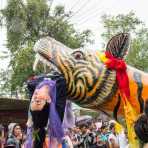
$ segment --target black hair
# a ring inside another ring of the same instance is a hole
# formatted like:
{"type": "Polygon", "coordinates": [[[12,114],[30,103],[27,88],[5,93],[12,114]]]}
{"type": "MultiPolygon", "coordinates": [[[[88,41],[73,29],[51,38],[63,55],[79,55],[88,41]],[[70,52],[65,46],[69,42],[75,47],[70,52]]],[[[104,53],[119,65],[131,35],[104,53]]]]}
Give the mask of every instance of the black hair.
{"type": "Polygon", "coordinates": [[[81,129],[85,127],[86,128],[90,127],[87,125],[89,124],[80,124],[79,127],[81,129]]]}
{"type": "Polygon", "coordinates": [[[101,128],[102,129],[106,129],[107,126],[106,125],[102,125],[101,128]]]}
{"type": "Polygon", "coordinates": [[[31,111],[32,118],[33,122],[34,131],[37,131],[38,137],[35,137],[34,142],[34,148],[41,148],[43,147],[44,139],[45,141],[46,132],[45,128],[47,124],[49,115],[49,103],[46,103],[41,111],[31,111]]]}
{"type": "Polygon", "coordinates": [[[148,118],[148,99],[145,103],[144,110],[145,113],[148,118]]]}
{"type": "Polygon", "coordinates": [[[135,132],[137,136],[143,143],[147,143],[148,141],[148,99],[145,103],[144,112],[138,119],[135,123],[134,127],[135,131],[135,132]]]}
{"type": "Polygon", "coordinates": [[[109,126],[109,130],[111,130],[115,127],[115,123],[111,123],[109,126]]]}
{"type": "Polygon", "coordinates": [[[134,127],[136,135],[137,135],[139,139],[145,143],[148,142],[148,117],[144,114],[142,115],[141,115],[135,123],[134,127]]]}

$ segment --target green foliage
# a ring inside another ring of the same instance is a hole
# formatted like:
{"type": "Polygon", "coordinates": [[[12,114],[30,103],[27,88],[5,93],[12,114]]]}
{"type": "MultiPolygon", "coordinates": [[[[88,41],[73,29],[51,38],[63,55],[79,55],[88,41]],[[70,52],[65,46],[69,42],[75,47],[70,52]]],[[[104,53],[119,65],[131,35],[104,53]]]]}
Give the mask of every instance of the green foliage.
{"type": "Polygon", "coordinates": [[[120,33],[130,33],[132,36],[131,46],[127,58],[126,56],[127,63],[141,70],[148,71],[148,33],[148,29],[141,20],[138,19],[133,12],[131,12],[126,15],[120,14],[116,16],[108,16],[106,15],[102,16],[102,20],[104,27],[105,30],[102,36],[105,40],[107,42],[112,36],[117,34],[120,33]]]}
{"type": "Polygon", "coordinates": [[[126,59],[128,63],[134,67],[135,67],[141,70],[146,71],[148,72],[148,30],[147,28],[143,28],[139,30],[137,34],[136,38],[133,39],[131,45],[131,50],[130,48],[129,53],[126,59]]]}
{"type": "Polygon", "coordinates": [[[23,4],[21,0],[8,0],[8,3],[7,8],[1,11],[6,20],[7,34],[7,46],[10,51],[11,52],[13,53],[14,52],[19,48],[23,39],[25,28],[25,22],[26,16],[23,4]]]}
{"type": "Polygon", "coordinates": [[[141,24],[143,23],[137,18],[133,12],[131,12],[126,15],[120,14],[116,16],[104,15],[102,17],[102,21],[105,31],[102,35],[102,37],[103,37],[108,40],[109,39],[114,35],[122,32],[122,33],[126,32],[127,33],[135,32],[136,31],[136,27],[137,27],[141,24]]]}
{"type": "Polygon", "coordinates": [[[105,35],[103,36],[107,37],[107,35],[111,35],[114,36],[112,35],[122,32],[128,32],[135,31],[137,24],[138,26],[141,22],[135,15],[133,12],[130,12],[130,13],[126,15],[120,14],[116,16],[108,16],[106,15],[102,16],[102,20],[104,25],[104,27],[106,30],[106,34],[104,33],[101,35],[105,35]]]}
{"type": "Polygon", "coordinates": [[[20,51],[16,53],[15,58],[14,60],[11,60],[12,69],[13,69],[11,78],[10,83],[12,88],[10,89],[14,90],[17,85],[19,84],[20,87],[22,87],[24,80],[27,80],[27,76],[34,74],[33,69],[32,71],[32,66],[30,65],[33,65],[34,58],[34,54],[32,50],[32,48],[23,48],[21,49],[20,50],[20,51]]]}
{"type": "MultiPolygon", "coordinates": [[[[84,46],[86,42],[90,42],[89,38],[91,33],[88,29],[83,32],[78,32],[74,29],[73,25],[68,22],[70,12],[66,14],[63,6],[56,6],[53,11],[50,10],[50,6],[47,4],[47,0],[26,0],[25,4],[23,0],[8,0],[8,6],[3,10],[1,10],[2,16],[6,20],[7,34],[7,47],[11,54],[10,67],[12,68],[9,82],[7,82],[11,84],[11,90],[14,90],[19,87],[22,87],[23,83],[30,75],[34,74],[32,67],[34,60],[34,53],[32,50],[34,44],[36,40],[43,36],[49,35],[60,41],[66,45],[72,48],[77,48],[81,46],[84,46]]],[[[43,68],[41,67],[37,74],[41,73],[43,68]]]]}

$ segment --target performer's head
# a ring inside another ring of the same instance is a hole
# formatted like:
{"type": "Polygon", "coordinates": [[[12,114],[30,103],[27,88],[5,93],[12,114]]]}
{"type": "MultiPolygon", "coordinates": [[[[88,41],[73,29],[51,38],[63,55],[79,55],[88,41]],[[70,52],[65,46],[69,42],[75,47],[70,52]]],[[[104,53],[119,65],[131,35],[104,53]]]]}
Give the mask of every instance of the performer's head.
{"type": "Polygon", "coordinates": [[[35,90],[32,97],[31,104],[31,110],[33,111],[37,110],[35,111],[39,110],[38,111],[42,110],[47,102],[50,103],[51,102],[50,91],[49,86],[47,85],[43,85],[42,87],[35,89],[35,90]]]}

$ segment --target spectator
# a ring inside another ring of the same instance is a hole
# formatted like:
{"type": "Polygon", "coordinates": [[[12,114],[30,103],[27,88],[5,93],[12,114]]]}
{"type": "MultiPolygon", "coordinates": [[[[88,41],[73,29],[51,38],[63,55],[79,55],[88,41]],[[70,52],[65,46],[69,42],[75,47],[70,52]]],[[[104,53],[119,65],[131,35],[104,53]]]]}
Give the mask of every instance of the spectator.
{"type": "Polygon", "coordinates": [[[100,130],[102,125],[102,120],[101,119],[97,119],[99,120],[94,124],[96,125],[96,129],[101,132],[100,130]]]}
{"type": "Polygon", "coordinates": [[[120,133],[119,132],[117,136],[118,138],[120,148],[129,148],[129,145],[127,135],[127,130],[126,132],[124,128],[120,133]]]}
{"type": "Polygon", "coordinates": [[[108,130],[106,125],[104,123],[101,128],[101,132],[102,133],[98,134],[97,139],[97,148],[108,148],[109,147],[108,140],[108,130]]]}
{"type": "Polygon", "coordinates": [[[8,127],[8,131],[9,129],[8,134],[8,138],[6,142],[6,146],[8,147],[21,148],[22,146],[23,135],[21,129],[20,125],[16,123],[10,123],[8,127]]]}
{"type": "Polygon", "coordinates": [[[84,124],[80,125],[81,132],[81,135],[80,146],[78,147],[83,148],[88,148],[89,147],[88,136],[89,130],[88,129],[88,125],[87,124],[84,124]]]}
{"type": "Polygon", "coordinates": [[[73,148],[73,144],[68,134],[66,135],[65,135],[62,145],[63,148],[73,148]]]}
{"type": "Polygon", "coordinates": [[[106,142],[108,140],[107,129],[106,125],[102,125],[101,130],[101,136],[100,136],[102,141],[106,142]]]}
{"type": "Polygon", "coordinates": [[[79,148],[96,148],[96,134],[92,131],[90,131],[94,128],[89,129],[89,126],[87,124],[83,124],[80,126],[81,132],[81,136],[79,148]]]}
{"type": "Polygon", "coordinates": [[[0,148],[4,148],[5,139],[4,138],[4,129],[3,125],[0,124],[0,148]]]}
{"type": "Polygon", "coordinates": [[[117,137],[117,133],[115,131],[115,123],[111,123],[109,127],[109,128],[111,132],[111,133],[108,138],[109,143],[110,147],[111,148],[121,148],[119,146],[119,142],[117,137]]]}
{"type": "Polygon", "coordinates": [[[71,136],[72,141],[73,145],[74,148],[79,148],[81,137],[80,133],[80,129],[78,127],[74,127],[73,130],[73,132],[71,136]]]}
{"type": "Polygon", "coordinates": [[[88,139],[89,147],[92,148],[96,148],[96,127],[95,123],[94,124],[93,121],[89,127],[88,139]]]}
{"type": "Polygon", "coordinates": [[[109,146],[107,142],[102,140],[100,135],[98,135],[96,141],[97,141],[96,144],[96,148],[109,148],[109,146]]]}

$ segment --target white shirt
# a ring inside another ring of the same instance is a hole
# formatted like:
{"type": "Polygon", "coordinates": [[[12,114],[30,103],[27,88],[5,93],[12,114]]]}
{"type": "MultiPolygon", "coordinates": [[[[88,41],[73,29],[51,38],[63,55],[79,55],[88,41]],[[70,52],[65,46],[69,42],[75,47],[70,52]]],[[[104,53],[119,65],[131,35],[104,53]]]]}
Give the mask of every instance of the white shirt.
{"type": "Polygon", "coordinates": [[[111,140],[112,138],[115,142],[115,143],[119,145],[119,142],[117,136],[115,136],[115,135],[111,133],[108,138],[109,144],[111,144],[111,140]]]}
{"type": "Polygon", "coordinates": [[[119,134],[115,136],[114,134],[110,134],[108,138],[109,143],[111,144],[111,139],[113,139],[117,145],[118,144],[120,147],[121,148],[129,148],[128,141],[124,133],[124,131],[119,134]]]}
{"type": "Polygon", "coordinates": [[[121,133],[117,135],[118,140],[120,148],[129,148],[128,141],[124,132],[123,130],[121,133]]]}

